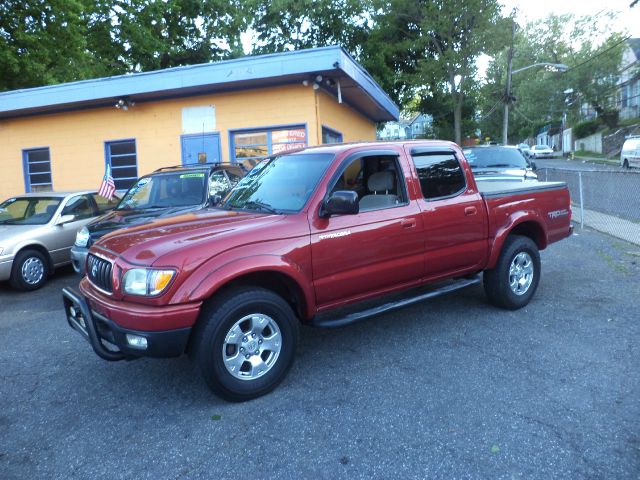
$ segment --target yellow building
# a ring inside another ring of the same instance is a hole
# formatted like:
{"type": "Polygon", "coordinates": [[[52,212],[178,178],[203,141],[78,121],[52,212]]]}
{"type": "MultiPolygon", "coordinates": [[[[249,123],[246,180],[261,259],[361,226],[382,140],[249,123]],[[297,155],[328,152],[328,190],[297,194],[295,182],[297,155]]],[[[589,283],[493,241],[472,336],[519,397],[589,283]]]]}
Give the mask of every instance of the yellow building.
{"type": "Polygon", "coordinates": [[[199,162],[237,162],[247,158],[258,158],[306,145],[376,139],[376,122],[398,119],[398,108],[360,65],[340,47],[328,47],[278,54],[249,57],[233,60],[0,93],[0,200],[19,193],[44,190],[64,191],[98,187],[106,166],[110,165],[117,189],[126,189],[140,176],[161,167],[199,162]]]}

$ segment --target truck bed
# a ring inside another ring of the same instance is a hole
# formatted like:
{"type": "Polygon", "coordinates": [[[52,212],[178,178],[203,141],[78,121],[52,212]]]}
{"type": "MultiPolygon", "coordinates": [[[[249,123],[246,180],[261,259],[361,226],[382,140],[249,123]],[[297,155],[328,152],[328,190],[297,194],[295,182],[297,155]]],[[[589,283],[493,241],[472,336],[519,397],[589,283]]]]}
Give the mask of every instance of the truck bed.
{"type": "Polygon", "coordinates": [[[532,193],[565,188],[566,182],[539,182],[535,181],[527,182],[505,180],[505,181],[488,182],[478,181],[477,186],[480,193],[484,198],[493,198],[511,195],[516,195],[532,193]]]}

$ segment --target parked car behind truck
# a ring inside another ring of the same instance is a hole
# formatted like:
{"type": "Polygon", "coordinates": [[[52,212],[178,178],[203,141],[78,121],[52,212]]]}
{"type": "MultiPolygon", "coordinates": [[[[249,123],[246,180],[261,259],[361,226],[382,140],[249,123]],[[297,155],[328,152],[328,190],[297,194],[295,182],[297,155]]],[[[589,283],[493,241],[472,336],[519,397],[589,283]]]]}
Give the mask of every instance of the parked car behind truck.
{"type": "Polygon", "coordinates": [[[60,193],[52,192],[33,193],[11,197],[0,204],[0,281],[8,280],[16,290],[34,290],[42,286],[54,269],[70,262],[70,250],[79,229],[96,217],[115,207],[119,198],[111,202],[97,195],[96,191],[60,193]]]}
{"type": "Polygon", "coordinates": [[[325,327],[337,327],[440,294],[479,283],[481,271],[488,301],[504,309],[518,309],[530,303],[541,277],[539,250],[570,235],[570,198],[564,182],[476,182],[462,151],[453,143],[433,141],[397,143],[367,143],[316,147],[272,157],[250,172],[218,206],[114,232],[105,236],[90,248],[87,276],[80,282],[79,290],[64,288],[63,297],[68,324],[86,337],[96,354],[109,361],[145,356],[168,357],[190,353],[212,391],[229,400],[246,400],[268,393],[283,379],[293,362],[301,323],[325,327]],[[390,300],[386,295],[403,291],[403,298],[390,300]]]}
{"type": "Polygon", "coordinates": [[[81,229],[78,233],[71,251],[72,264],[75,271],[84,275],[87,255],[90,246],[105,234],[121,228],[149,222],[156,218],[162,218],[212,206],[231,190],[256,162],[246,162],[242,164],[227,164],[215,163],[168,167],[162,168],[140,178],[125,194],[115,209],[107,214],[93,220],[81,229]]]}

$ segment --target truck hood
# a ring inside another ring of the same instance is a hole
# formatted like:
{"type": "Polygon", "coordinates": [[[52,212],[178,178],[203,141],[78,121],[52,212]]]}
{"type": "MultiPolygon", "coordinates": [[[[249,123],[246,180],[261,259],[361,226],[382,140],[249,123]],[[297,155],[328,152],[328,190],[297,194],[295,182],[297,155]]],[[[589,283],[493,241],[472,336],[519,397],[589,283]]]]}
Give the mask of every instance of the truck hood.
{"type": "Polygon", "coordinates": [[[106,235],[95,244],[120,256],[129,263],[151,265],[165,254],[217,238],[234,236],[249,229],[255,229],[261,226],[271,224],[281,219],[281,215],[242,211],[234,211],[218,209],[207,209],[161,219],[157,219],[149,223],[116,231],[106,235]]]}

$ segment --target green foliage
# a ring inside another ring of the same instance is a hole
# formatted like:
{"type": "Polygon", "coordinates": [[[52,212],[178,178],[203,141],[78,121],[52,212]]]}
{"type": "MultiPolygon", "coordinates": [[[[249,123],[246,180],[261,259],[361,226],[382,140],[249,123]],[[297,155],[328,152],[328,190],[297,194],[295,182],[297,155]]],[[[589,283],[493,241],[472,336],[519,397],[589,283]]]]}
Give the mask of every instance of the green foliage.
{"type": "Polygon", "coordinates": [[[573,133],[576,139],[584,138],[593,134],[597,131],[600,126],[600,123],[597,119],[585,121],[577,124],[573,127],[573,133]]]}
{"type": "Polygon", "coordinates": [[[80,0],[35,0],[27,2],[20,0],[4,0],[0,5],[0,90],[14,89],[81,79],[90,74],[91,55],[86,50],[86,39],[87,29],[82,19],[85,4],[80,0]]]}
{"type": "MultiPolygon", "coordinates": [[[[622,50],[624,46],[623,38],[618,34],[610,32],[607,14],[596,17],[576,17],[572,15],[550,15],[544,19],[524,25],[516,31],[512,84],[512,93],[516,98],[510,111],[509,128],[512,143],[538,133],[540,124],[545,125],[551,121],[560,122],[565,113],[568,126],[578,119],[581,106],[588,105],[601,116],[613,106],[611,102],[617,87],[622,50]],[[566,64],[569,68],[565,74],[546,67],[538,67],[516,72],[521,68],[543,62],[566,64]],[[565,94],[569,89],[574,92],[565,94]]],[[[503,98],[505,90],[507,58],[506,49],[493,59],[487,71],[487,83],[481,88],[479,102],[481,114],[480,128],[485,132],[495,134],[500,131],[502,123],[503,98]],[[497,103],[499,108],[488,114],[497,103]]],[[[615,124],[615,115],[611,115],[606,122],[615,124]]]]}

